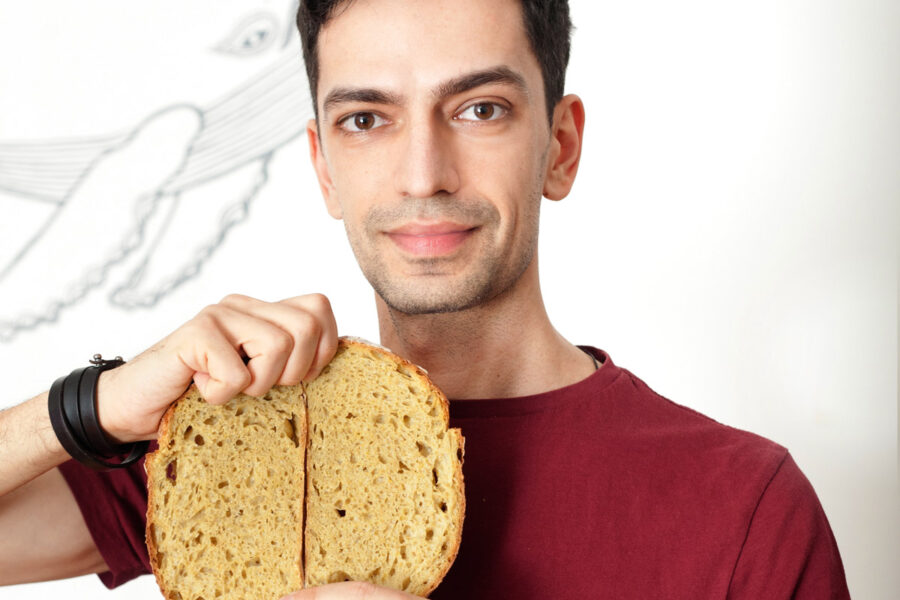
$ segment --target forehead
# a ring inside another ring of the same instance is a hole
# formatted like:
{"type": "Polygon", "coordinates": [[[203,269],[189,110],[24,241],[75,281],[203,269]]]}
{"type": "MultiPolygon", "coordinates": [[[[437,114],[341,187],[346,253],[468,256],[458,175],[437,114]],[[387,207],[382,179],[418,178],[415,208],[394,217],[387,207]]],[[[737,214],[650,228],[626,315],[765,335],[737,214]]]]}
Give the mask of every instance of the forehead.
{"type": "Polygon", "coordinates": [[[540,85],[540,70],[527,39],[519,0],[354,0],[339,8],[335,16],[322,28],[318,41],[319,67],[318,97],[320,101],[331,87],[341,85],[384,87],[402,89],[427,88],[463,73],[505,65],[522,74],[529,85],[540,85]]]}

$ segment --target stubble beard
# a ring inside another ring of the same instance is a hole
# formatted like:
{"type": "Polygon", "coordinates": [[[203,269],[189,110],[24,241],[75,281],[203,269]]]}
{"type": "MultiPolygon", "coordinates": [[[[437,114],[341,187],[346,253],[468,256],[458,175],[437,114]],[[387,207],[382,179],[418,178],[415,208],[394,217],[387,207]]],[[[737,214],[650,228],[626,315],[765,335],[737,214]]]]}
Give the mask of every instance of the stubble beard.
{"type": "Polygon", "coordinates": [[[374,290],[391,310],[407,315],[443,314],[468,310],[485,304],[512,288],[533,261],[537,246],[540,194],[529,199],[528,209],[521,215],[526,235],[511,241],[512,245],[494,243],[500,222],[499,213],[493,205],[483,201],[464,204],[443,198],[410,201],[404,207],[387,209],[376,207],[364,218],[364,232],[361,236],[345,221],[348,237],[361,269],[374,290]],[[390,243],[379,239],[390,225],[402,223],[412,217],[445,219],[479,224],[479,231],[474,232],[476,246],[471,253],[474,262],[461,269],[458,258],[424,258],[414,260],[411,264],[415,275],[409,276],[391,270],[373,242],[390,243]]]}

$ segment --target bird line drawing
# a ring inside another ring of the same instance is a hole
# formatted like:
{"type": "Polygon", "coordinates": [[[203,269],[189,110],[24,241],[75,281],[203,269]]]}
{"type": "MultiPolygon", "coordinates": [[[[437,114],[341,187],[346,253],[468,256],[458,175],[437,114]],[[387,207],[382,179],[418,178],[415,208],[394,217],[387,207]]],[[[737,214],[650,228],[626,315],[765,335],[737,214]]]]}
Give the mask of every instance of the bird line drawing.
{"type": "MultiPolygon", "coordinates": [[[[66,140],[0,141],[0,211],[7,219],[12,211],[2,209],[3,197],[45,206],[46,218],[16,246],[0,255],[0,343],[8,343],[24,332],[58,321],[65,310],[83,300],[90,291],[105,288],[109,303],[126,310],[151,307],[198,273],[224,242],[230,230],[247,219],[251,205],[269,181],[269,166],[276,152],[302,135],[312,114],[306,76],[298,53],[287,51],[261,72],[206,106],[176,103],[157,109],[130,130],[116,134],[66,140]],[[39,275],[44,285],[34,286],[34,278],[39,275]]],[[[237,41],[220,45],[215,51],[244,54],[271,46],[278,18],[261,12],[236,26],[237,41]]]]}

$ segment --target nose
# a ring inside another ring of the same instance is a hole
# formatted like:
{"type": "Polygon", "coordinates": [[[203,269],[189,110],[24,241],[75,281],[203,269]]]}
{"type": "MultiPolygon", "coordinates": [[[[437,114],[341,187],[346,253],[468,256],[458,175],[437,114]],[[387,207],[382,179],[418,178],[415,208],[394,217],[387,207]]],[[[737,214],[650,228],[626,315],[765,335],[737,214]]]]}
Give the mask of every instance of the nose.
{"type": "Polygon", "coordinates": [[[444,194],[453,194],[458,190],[460,182],[450,128],[441,123],[439,118],[429,116],[409,120],[406,130],[395,176],[395,187],[402,196],[409,198],[426,198],[444,194]]]}

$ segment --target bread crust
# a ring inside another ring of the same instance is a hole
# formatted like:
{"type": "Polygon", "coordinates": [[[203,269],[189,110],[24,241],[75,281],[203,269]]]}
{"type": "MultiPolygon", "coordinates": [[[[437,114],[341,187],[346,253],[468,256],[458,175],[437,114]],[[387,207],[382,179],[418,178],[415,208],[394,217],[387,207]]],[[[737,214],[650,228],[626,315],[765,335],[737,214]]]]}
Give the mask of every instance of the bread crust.
{"type": "Polygon", "coordinates": [[[417,590],[411,592],[426,597],[434,591],[449,571],[453,564],[460,548],[466,507],[464,488],[463,468],[465,449],[465,441],[460,428],[449,428],[449,401],[444,393],[432,382],[425,369],[398,355],[383,346],[369,342],[360,338],[346,336],[339,338],[339,348],[357,346],[380,354],[401,366],[413,371],[427,388],[439,401],[442,421],[449,435],[453,436],[458,452],[457,460],[455,464],[453,485],[457,497],[456,534],[450,541],[449,551],[445,554],[446,558],[432,586],[423,590],[417,590]]]}
{"type": "Polygon", "coordinates": [[[168,600],[177,600],[174,591],[168,589],[164,585],[158,558],[159,549],[151,532],[155,522],[154,516],[157,511],[157,498],[153,487],[150,483],[151,474],[160,467],[157,463],[162,455],[164,446],[171,438],[171,430],[176,408],[192,394],[199,394],[199,390],[193,382],[183,395],[169,406],[161,419],[157,435],[158,447],[156,451],[146,454],[144,468],[148,478],[148,504],[145,531],[145,536],[151,569],[164,597],[168,600]]]}
{"type": "MultiPolygon", "coordinates": [[[[438,401],[441,421],[451,438],[456,449],[457,459],[454,464],[452,488],[456,494],[455,513],[451,518],[456,528],[452,537],[448,538],[448,548],[441,563],[435,565],[437,575],[428,588],[410,591],[426,597],[437,587],[451,568],[460,548],[465,511],[465,500],[463,470],[465,440],[460,429],[449,429],[449,402],[441,390],[433,383],[424,369],[385,348],[357,338],[341,337],[338,341],[338,350],[355,347],[378,353],[407,371],[413,373],[419,381],[438,401]]],[[[193,383],[166,411],[161,419],[158,431],[159,448],[146,456],[144,468],[148,476],[148,504],[145,534],[151,569],[166,600],[180,600],[180,593],[165,587],[158,558],[159,551],[152,533],[159,501],[149,479],[154,474],[159,475],[163,467],[160,462],[171,440],[176,411],[184,403],[190,399],[200,397],[199,389],[193,383]]],[[[309,414],[307,410],[307,421],[303,423],[302,439],[307,440],[309,428],[309,414]]],[[[300,580],[306,585],[303,560],[298,564],[300,580]]],[[[304,491],[304,518],[307,512],[308,497],[304,491]]],[[[297,525],[302,536],[304,532],[304,522],[297,525]]],[[[300,554],[305,557],[305,541],[300,554]]]]}

